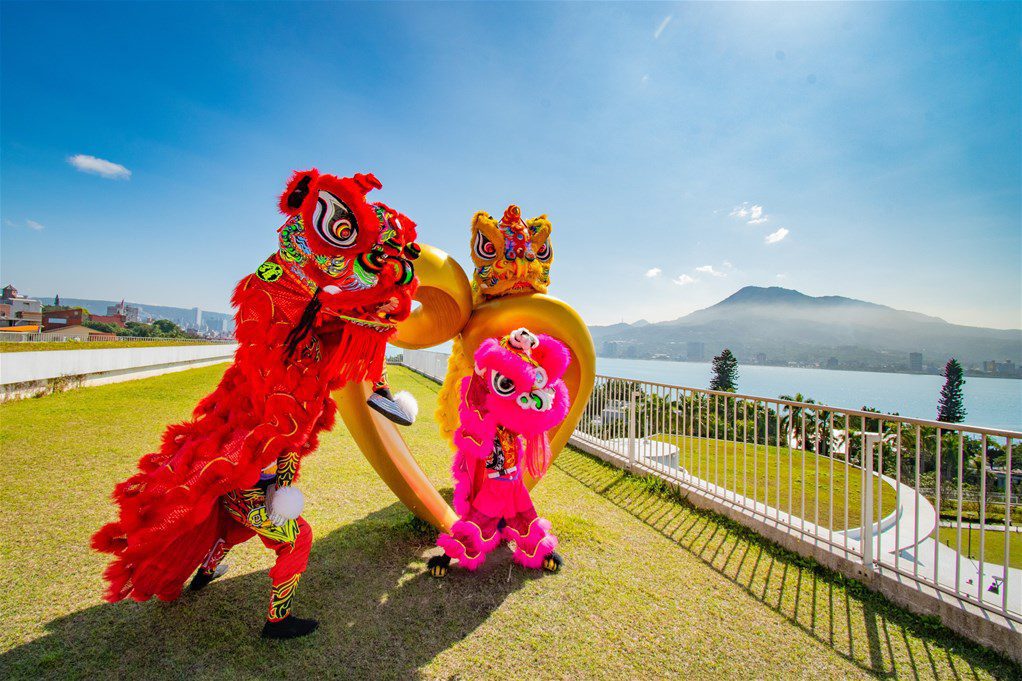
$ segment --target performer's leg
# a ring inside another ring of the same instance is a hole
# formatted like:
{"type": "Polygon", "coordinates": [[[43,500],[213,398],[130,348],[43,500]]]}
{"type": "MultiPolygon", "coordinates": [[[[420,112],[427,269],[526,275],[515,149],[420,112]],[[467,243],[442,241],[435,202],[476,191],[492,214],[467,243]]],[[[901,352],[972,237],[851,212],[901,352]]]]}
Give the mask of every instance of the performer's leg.
{"type": "Polygon", "coordinates": [[[195,591],[201,590],[213,580],[222,576],[228,571],[229,565],[223,561],[232,547],[244,542],[255,535],[255,531],[233,519],[225,522],[226,526],[223,531],[223,536],[216,540],[190,583],[190,590],[195,591]]]}
{"type": "Polygon", "coordinates": [[[297,637],[310,633],[319,625],[315,620],[297,618],[291,614],[294,597],[302,574],[306,569],[312,542],[312,528],[300,517],[287,523],[292,526],[283,528],[294,536],[291,541],[282,540],[260,533],[260,538],[267,547],[275,551],[277,559],[269,574],[272,581],[271,594],[267,620],[263,630],[263,637],[280,639],[297,637]]]}
{"type": "Polygon", "coordinates": [[[542,568],[555,573],[564,562],[556,551],[559,539],[550,532],[551,524],[547,519],[538,516],[523,485],[519,495],[516,514],[505,519],[506,525],[502,530],[502,535],[505,540],[514,542],[515,546],[513,557],[514,561],[528,568],[542,568]]]}
{"type": "Polygon", "coordinates": [[[368,405],[395,423],[406,426],[411,425],[414,421],[418,411],[417,404],[411,394],[405,391],[400,392],[396,396],[392,394],[387,377],[386,369],[384,369],[380,380],[373,385],[373,392],[368,399],[368,405]]]}
{"type": "Polygon", "coordinates": [[[443,548],[446,558],[458,560],[460,565],[470,570],[477,569],[484,561],[487,554],[499,545],[501,536],[498,527],[499,519],[486,516],[471,508],[468,513],[453,524],[450,533],[441,534],[438,538],[437,545],[443,548]]]}

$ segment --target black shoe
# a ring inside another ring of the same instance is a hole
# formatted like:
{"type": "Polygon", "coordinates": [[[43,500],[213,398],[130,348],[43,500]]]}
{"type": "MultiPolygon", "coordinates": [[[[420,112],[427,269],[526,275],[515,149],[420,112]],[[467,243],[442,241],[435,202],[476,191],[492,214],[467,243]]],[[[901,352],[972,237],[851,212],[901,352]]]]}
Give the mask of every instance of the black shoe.
{"type": "Polygon", "coordinates": [[[199,591],[215,579],[226,573],[229,566],[225,563],[220,565],[211,573],[209,573],[203,569],[198,570],[190,584],[190,590],[195,591],[199,591]]]}
{"type": "Polygon", "coordinates": [[[282,640],[301,637],[309,634],[318,628],[318,621],[311,619],[302,619],[289,614],[288,616],[281,620],[275,622],[267,620],[264,625],[261,635],[262,638],[282,640]]]}
{"type": "Polygon", "coordinates": [[[544,560],[542,566],[545,571],[557,573],[564,564],[563,558],[555,551],[549,554],[544,560]]]}
{"type": "Polygon", "coordinates": [[[389,389],[379,389],[368,398],[367,402],[369,406],[393,422],[403,426],[410,426],[414,421],[410,416],[394,399],[389,389]]]}
{"type": "Polygon", "coordinates": [[[440,554],[442,555],[431,557],[427,563],[427,568],[431,575],[439,578],[445,576],[449,568],[451,562],[451,558],[445,554],[440,554]]]}

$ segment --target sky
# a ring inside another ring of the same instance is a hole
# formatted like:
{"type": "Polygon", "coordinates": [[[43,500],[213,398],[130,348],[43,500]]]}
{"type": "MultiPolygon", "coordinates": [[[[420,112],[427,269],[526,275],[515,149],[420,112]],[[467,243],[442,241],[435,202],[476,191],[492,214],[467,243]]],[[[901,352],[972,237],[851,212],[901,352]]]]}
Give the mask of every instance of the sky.
{"type": "Polygon", "coordinates": [[[572,304],[589,324],[673,319],[721,300],[744,285],[782,286],[813,295],[842,295],[939,316],[955,323],[1022,329],[1022,6],[1018,3],[532,3],[528,4],[4,3],[0,6],[0,279],[31,295],[106,299],[227,311],[231,287],[276,249],[277,199],[291,171],[313,167],[339,175],[373,171],[385,185],[378,197],[417,220],[421,242],[446,250],[470,270],[469,224],[476,209],[498,214],[515,202],[527,217],[547,213],[553,224],[552,294],[572,304]]]}

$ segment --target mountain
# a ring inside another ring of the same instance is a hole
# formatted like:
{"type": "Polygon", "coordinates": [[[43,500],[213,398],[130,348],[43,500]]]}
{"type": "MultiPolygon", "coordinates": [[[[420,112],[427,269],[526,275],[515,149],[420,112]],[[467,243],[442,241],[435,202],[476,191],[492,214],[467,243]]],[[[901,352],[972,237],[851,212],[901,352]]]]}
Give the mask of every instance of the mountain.
{"type": "Polygon", "coordinates": [[[647,357],[663,354],[675,359],[707,359],[727,346],[743,361],[754,361],[761,352],[769,364],[835,364],[849,368],[909,368],[909,353],[921,352],[924,364],[941,366],[953,355],[968,367],[980,365],[987,360],[1022,362],[1022,330],[999,330],[951,324],[940,318],[840,296],[812,297],[789,288],[747,286],[712,306],[671,321],[590,327],[599,355],[647,357]],[[701,342],[706,350],[703,358],[698,356],[701,342]]]}

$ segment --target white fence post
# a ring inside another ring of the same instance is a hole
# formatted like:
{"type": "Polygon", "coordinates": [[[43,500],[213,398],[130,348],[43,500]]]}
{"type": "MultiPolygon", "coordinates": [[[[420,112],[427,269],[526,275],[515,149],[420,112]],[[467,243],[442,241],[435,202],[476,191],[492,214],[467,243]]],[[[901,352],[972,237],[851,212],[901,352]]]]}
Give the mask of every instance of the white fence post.
{"type": "Polygon", "coordinates": [[[630,391],[629,404],[628,444],[628,470],[634,472],[635,468],[636,450],[636,401],[637,391],[630,391]]]}
{"type": "Polygon", "coordinates": [[[863,454],[862,469],[863,473],[862,490],[862,518],[860,540],[863,566],[868,576],[874,573],[873,559],[873,500],[874,494],[873,479],[874,461],[873,463],[874,440],[869,432],[863,434],[863,454]]]}

